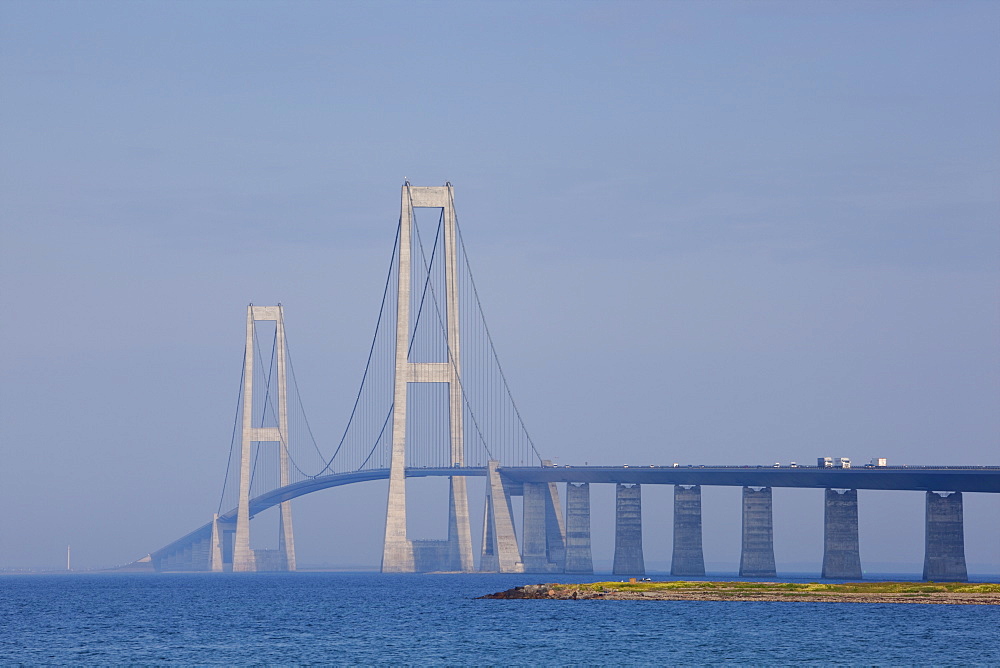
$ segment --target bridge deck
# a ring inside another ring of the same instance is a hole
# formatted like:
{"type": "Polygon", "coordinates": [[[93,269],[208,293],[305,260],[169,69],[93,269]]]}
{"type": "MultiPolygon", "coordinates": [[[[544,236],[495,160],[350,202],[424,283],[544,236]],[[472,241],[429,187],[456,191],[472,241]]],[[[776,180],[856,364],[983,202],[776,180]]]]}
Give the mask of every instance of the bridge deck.
{"type": "MultiPolygon", "coordinates": [[[[1000,493],[1000,467],[914,467],[854,468],[713,466],[647,467],[554,466],[550,467],[505,467],[498,469],[504,477],[514,482],[564,482],[661,484],[809,488],[828,488],[878,490],[947,491],[1000,493]]],[[[250,503],[251,516],[287,500],[332,487],[389,478],[389,469],[374,469],[319,477],[290,484],[254,498],[250,503]]],[[[406,477],[457,476],[485,476],[488,469],[481,467],[406,468],[406,477]]],[[[211,534],[210,522],[155,552],[154,556],[211,534]]],[[[220,520],[227,522],[235,521],[236,508],[220,515],[220,520]]]]}
{"type": "Polygon", "coordinates": [[[1000,467],[918,467],[846,468],[738,466],[729,467],[703,466],[661,467],[657,466],[633,467],[566,466],[562,467],[507,467],[499,469],[506,478],[518,482],[561,482],[622,483],[774,487],[813,488],[835,488],[881,490],[1000,492],[1000,467]]]}

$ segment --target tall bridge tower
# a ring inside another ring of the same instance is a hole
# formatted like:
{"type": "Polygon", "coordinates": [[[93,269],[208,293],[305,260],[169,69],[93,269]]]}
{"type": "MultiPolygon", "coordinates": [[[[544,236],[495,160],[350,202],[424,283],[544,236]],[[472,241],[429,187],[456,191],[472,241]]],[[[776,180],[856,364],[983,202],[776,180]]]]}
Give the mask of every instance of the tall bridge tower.
{"type": "MultiPolygon", "coordinates": [[[[275,443],[279,450],[280,486],[289,484],[287,385],[285,336],[282,306],[259,306],[249,305],[247,311],[246,340],[243,379],[242,437],[241,442],[239,489],[232,568],[234,572],[251,572],[259,570],[295,570],[295,553],[290,500],[280,503],[279,546],[276,555],[269,550],[253,550],[250,546],[250,501],[252,444],[257,443],[275,443]],[[255,323],[259,321],[272,321],[276,323],[275,346],[277,357],[277,404],[276,427],[255,426],[254,401],[255,323]]],[[[222,570],[221,562],[217,568],[213,564],[213,570],[222,570]]]]}
{"type": "Polygon", "coordinates": [[[447,540],[413,540],[407,537],[405,482],[408,389],[412,383],[448,383],[450,466],[464,466],[463,396],[461,383],[457,237],[453,187],[449,183],[441,187],[413,187],[408,182],[402,187],[400,222],[394,390],[390,476],[382,565],[382,572],[409,572],[435,570],[472,571],[474,567],[466,479],[461,476],[449,476],[449,527],[447,540]],[[442,315],[445,340],[445,360],[411,362],[411,303],[414,212],[416,208],[442,208],[445,309],[442,315]]]}

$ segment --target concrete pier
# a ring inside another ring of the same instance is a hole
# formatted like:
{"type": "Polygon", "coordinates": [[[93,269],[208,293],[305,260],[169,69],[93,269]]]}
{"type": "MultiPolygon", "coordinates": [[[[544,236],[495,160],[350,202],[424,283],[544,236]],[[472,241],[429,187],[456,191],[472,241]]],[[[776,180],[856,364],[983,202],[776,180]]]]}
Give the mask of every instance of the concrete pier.
{"type": "Polygon", "coordinates": [[[776,575],[773,545],[772,494],[771,487],[755,488],[744,486],[743,492],[742,550],[739,576],[744,577],[772,577],[776,575]]]}
{"type": "Polygon", "coordinates": [[[279,549],[267,549],[257,548],[253,549],[255,568],[256,572],[278,572],[287,570],[285,567],[285,558],[279,549]]]}
{"type": "Polygon", "coordinates": [[[561,505],[559,501],[558,488],[557,483],[547,483],[546,498],[546,536],[547,556],[549,563],[554,564],[555,572],[564,572],[566,561],[566,530],[565,521],[561,505]]]}
{"type": "Polygon", "coordinates": [[[413,557],[414,568],[415,572],[429,572],[446,569],[449,562],[450,544],[448,540],[432,539],[414,539],[409,542],[413,557]]]}
{"type": "Polygon", "coordinates": [[[968,578],[964,547],[964,526],[962,492],[939,492],[927,491],[926,496],[925,551],[923,579],[940,582],[966,582],[968,578]]]}
{"type": "Polygon", "coordinates": [[[525,572],[548,573],[563,572],[565,565],[565,531],[563,526],[557,491],[555,483],[524,483],[522,487],[523,503],[523,527],[522,558],[525,572]]]}
{"type": "Polygon", "coordinates": [[[525,572],[545,572],[549,571],[547,552],[546,517],[546,499],[548,483],[523,483],[523,528],[522,557],[525,572]]]}
{"type": "Polygon", "coordinates": [[[491,460],[488,464],[487,488],[480,570],[482,572],[519,573],[524,572],[524,566],[518,546],[514,525],[509,493],[498,471],[499,462],[491,460]]]}
{"type": "Polygon", "coordinates": [[[824,531],[824,550],[822,572],[822,578],[847,579],[862,579],[862,572],[859,549],[858,514],[857,489],[825,489],[824,531]]]}
{"type": "Polygon", "coordinates": [[[702,540],[701,496],[700,485],[674,485],[673,551],[671,566],[671,576],[705,576],[705,571],[702,540]]]}
{"type": "Polygon", "coordinates": [[[566,534],[565,573],[593,574],[593,564],[591,546],[590,496],[589,483],[566,483],[566,534]]]}
{"type": "Polygon", "coordinates": [[[214,513],[212,523],[212,530],[210,538],[209,566],[209,570],[213,572],[223,572],[225,569],[223,558],[223,542],[224,536],[223,531],[220,525],[219,514],[214,513]]]}
{"type": "Polygon", "coordinates": [[[641,504],[641,488],[639,484],[630,484],[616,483],[616,534],[613,573],[617,575],[645,575],[642,547],[641,504]]]}
{"type": "Polygon", "coordinates": [[[495,520],[493,516],[492,506],[489,491],[487,491],[484,508],[483,519],[483,531],[481,545],[479,572],[495,573],[499,572],[499,558],[496,537],[495,520]]]}

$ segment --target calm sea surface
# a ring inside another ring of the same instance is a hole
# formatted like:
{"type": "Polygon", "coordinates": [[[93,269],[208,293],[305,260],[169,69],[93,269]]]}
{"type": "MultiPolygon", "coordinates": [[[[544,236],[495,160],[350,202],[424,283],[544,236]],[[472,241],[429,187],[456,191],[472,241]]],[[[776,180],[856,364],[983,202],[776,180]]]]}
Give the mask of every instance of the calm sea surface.
{"type": "Polygon", "coordinates": [[[0,663],[41,664],[177,663],[182,664],[312,663],[335,664],[572,664],[791,663],[1000,665],[1000,606],[908,605],[716,602],[474,600],[475,596],[546,579],[538,575],[393,575],[328,573],[262,574],[0,576],[0,663]]]}

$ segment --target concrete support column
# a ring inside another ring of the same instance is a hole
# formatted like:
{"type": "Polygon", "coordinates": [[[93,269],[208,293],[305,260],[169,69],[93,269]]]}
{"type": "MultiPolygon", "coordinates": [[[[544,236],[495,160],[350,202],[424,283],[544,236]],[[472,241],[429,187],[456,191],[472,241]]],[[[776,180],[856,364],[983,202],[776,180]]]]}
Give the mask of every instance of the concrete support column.
{"type": "Polygon", "coordinates": [[[205,546],[207,543],[203,540],[193,541],[190,545],[188,556],[189,562],[187,566],[187,570],[196,571],[204,570],[204,563],[207,562],[207,556],[203,561],[205,546]]]}
{"type": "Polygon", "coordinates": [[[565,573],[580,573],[589,574],[593,573],[593,564],[591,546],[590,498],[589,483],[567,483],[566,490],[566,536],[565,573]]]}
{"type": "Polygon", "coordinates": [[[235,554],[235,524],[224,524],[220,523],[220,531],[222,535],[222,546],[224,570],[231,573],[233,569],[233,562],[235,554]]]}
{"type": "Polygon", "coordinates": [[[449,516],[448,549],[448,571],[473,572],[474,568],[471,538],[471,526],[469,512],[466,477],[452,476],[449,480],[449,516]]]}
{"type": "Polygon", "coordinates": [[[523,528],[522,557],[525,572],[548,572],[546,524],[546,497],[548,490],[548,483],[536,483],[524,482],[523,487],[523,528]]]}
{"type": "Polygon", "coordinates": [[[616,536],[613,573],[617,575],[645,575],[642,547],[641,504],[641,488],[639,484],[630,484],[616,483],[616,536]]]}
{"type": "Polygon", "coordinates": [[[743,493],[742,549],[739,577],[772,577],[776,575],[773,545],[772,494],[771,487],[755,488],[744,486],[743,493]]]}
{"type": "MultiPolygon", "coordinates": [[[[566,530],[564,517],[559,497],[557,483],[544,483],[543,493],[545,508],[545,537],[547,572],[564,572],[566,555],[566,530]]],[[[553,463],[549,460],[542,460],[542,467],[551,467],[553,463]]]]}
{"type": "Polygon", "coordinates": [[[223,534],[220,526],[218,513],[215,513],[213,517],[211,534],[210,539],[209,570],[213,572],[224,572],[223,551],[223,534]]]}
{"type": "Polygon", "coordinates": [[[962,492],[939,492],[927,491],[926,496],[925,551],[923,579],[941,582],[966,582],[968,578],[964,547],[964,526],[962,492]]]}
{"type": "Polygon", "coordinates": [[[280,570],[289,571],[296,571],[296,560],[293,533],[291,523],[291,509],[290,502],[282,502],[279,508],[279,545],[278,550],[280,565],[280,570]]]}
{"type": "Polygon", "coordinates": [[[545,508],[546,514],[545,518],[547,558],[551,569],[557,572],[564,572],[566,560],[566,529],[564,521],[564,517],[559,499],[557,483],[546,483],[545,508]]]}
{"type": "MultiPolygon", "coordinates": [[[[447,344],[448,358],[445,362],[450,365],[449,386],[450,461],[452,465],[465,466],[464,428],[463,424],[465,403],[461,381],[461,345],[458,282],[458,243],[453,190],[450,183],[443,188],[433,190],[443,208],[444,222],[443,230],[444,240],[446,292],[445,301],[447,316],[447,344]]],[[[449,478],[449,569],[465,572],[474,572],[473,551],[466,479],[458,476],[449,478]]]]}
{"type": "Polygon", "coordinates": [[[517,573],[524,572],[524,567],[518,547],[509,495],[498,471],[499,462],[491,460],[488,464],[487,491],[480,570],[486,572],[517,573]]]}
{"type": "Polygon", "coordinates": [[[254,341],[254,319],[253,306],[249,305],[247,312],[246,335],[244,362],[243,388],[242,429],[238,506],[233,563],[233,572],[251,572],[256,570],[254,555],[250,547],[250,526],[249,505],[251,462],[251,448],[253,431],[253,379],[255,354],[254,341]]]}
{"type": "Polygon", "coordinates": [[[483,529],[479,568],[479,572],[495,573],[499,572],[499,557],[497,550],[496,532],[488,481],[487,486],[487,492],[485,498],[483,518],[483,529]]]}
{"type": "Polygon", "coordinates": [[[211,543],[210,536],[199,539],[192,545],[192,559],[191,570],[200,571],[205,571],[209,570],[210,562],[210,547],[211,543]]]}
{"type": "MultiPolygon", "coordinates": [[[[289,465],[290,457],[289,451],[290,443],[288,423],[287,394],[287,368],[285,334],[282,308],[279,304],[277,309],[276,338],[278,395],[279,465],[280,486],[286,486],[291,482],[289,465]]],[[[291,501],[284,501],[279,504],[279,551],[284,570],[296,571],[296,560],[291,501]]]]}
{"type": "Polygon", "coordinates": [[[702,541],[701,492],[700,485],[674,485],[673,550],[671,568],[671,576],[705,576],[705,571],[702,541]]]}
{"type": "Polygon", "coordinates": [[[847,579],[862,579],[862,572],[859,549],[858,514],[857,489],[825,489],[824,531],[824,550],[822,572],[822,578],[847,579]]]}

